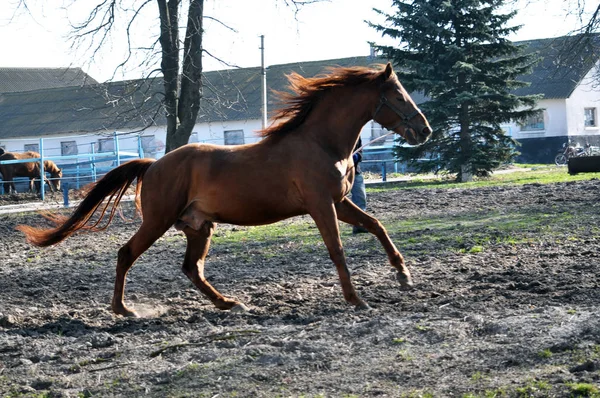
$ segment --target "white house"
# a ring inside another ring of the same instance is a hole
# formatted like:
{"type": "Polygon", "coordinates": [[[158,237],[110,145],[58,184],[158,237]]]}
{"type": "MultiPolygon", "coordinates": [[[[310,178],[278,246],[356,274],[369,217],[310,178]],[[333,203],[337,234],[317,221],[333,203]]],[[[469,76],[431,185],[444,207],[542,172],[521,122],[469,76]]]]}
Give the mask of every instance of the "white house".
{"type": "Polygon", "coordinates": [[[526,45],[528,51],[537,53],[542,59],[529,76],[523,76],[521,80],[531,83],[529,87],[518,89],[515,95],[542,94],[543,98],[538,102],[539,114],[521,123],[512,123],[505,126],[506,132],[522,145],[519,149],[522,153],[520,160],[526,162],[543,162],[550,163],[564,142],[571,141],[582,146],[588,143],[595,146],[600,146],[600,124],[598,119],[600,104],[600,36],[596,36],[585,46],[573,51],[580,37],[564,37],[553,39],[534,40],[520,43],[526,45]]]}

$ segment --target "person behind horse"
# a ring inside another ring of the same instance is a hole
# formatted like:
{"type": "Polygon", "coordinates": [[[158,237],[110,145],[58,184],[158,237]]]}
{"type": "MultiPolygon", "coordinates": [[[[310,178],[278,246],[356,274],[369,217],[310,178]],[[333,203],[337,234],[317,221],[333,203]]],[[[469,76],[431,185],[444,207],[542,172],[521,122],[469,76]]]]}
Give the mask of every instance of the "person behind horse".
{"type": "MultiPolygon", "coordinates": [[[[362,160],[363,151],[362,150],[362,141],[360,137],[354,149],[353,158],[355,173],[354,180],[350,195],[351,201],[361,209],[361,210],[366,211],[366,190],[363,176],[360,167],[360,163],[362,160]]],[[[352,234],[368,233],[368,230],[360,226],[353,226],[352,234]]]]}

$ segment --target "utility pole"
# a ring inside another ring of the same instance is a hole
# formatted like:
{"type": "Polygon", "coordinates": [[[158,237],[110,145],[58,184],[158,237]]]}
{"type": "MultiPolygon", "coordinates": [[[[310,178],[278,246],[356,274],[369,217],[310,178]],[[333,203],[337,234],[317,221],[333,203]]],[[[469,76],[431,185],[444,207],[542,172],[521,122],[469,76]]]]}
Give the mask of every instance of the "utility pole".
{"type": "Polygon", "coordinates": [[[264,35],[260,35],[261,43],[260,49],[261,51],[261,66],[262,88],[261,96],[262,102],[262,127],[264,130],[267,126],[267,94],[266,71],[264,59],[264,35]]]}

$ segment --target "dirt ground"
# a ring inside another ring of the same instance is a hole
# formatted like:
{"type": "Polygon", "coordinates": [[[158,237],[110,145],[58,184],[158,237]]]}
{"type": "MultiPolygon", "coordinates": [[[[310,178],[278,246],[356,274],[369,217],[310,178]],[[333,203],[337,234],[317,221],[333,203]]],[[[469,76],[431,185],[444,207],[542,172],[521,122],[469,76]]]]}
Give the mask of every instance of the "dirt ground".
{"type": "Polygon", "coordinates": [[[380,244],[372,235],[352,235],[349,225],[341,227],[348,262],[358,291],[373,309],[359,311],[344,303],[336,272],[311,220],[302,216],[273,226],[249,228],[220,226],[207,261],[206,274],[210,282],[224,294],[238,298],[251,309],[247,314],[216,310],[180,271],[186,244],[181,234],[172,229],[139,259],[127,278],[126,301],[145,316],[137,320],[114,316],[110,309],[117,249],[133,234],[139,222],[114,221],[105,232],[77,235],[54,247],[40,250],[27,244],[15,225],[45,223],[37,213],[0,215],[0,397],[544,397],[595,396],[600,380],[600,180],[470,189],[390,190],[369,193],[369,212],[381,220],[406,259],[415,281],[415,290],[401,291],[380,244]]]}

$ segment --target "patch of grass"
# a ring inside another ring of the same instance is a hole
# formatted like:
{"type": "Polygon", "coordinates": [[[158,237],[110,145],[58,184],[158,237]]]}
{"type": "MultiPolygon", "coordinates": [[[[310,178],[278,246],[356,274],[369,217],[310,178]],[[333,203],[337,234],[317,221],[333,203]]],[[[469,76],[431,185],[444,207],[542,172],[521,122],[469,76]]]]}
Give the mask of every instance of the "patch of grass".
{"type": "Polygon", "coordinates": [[[543,396],[547,396],[552,387],[550,384],[542,380],[536,380],[530,379],[525,386],[516,388],[515,391],[519,398],[523,398],[543,396]]]}
{"type": "Polygon", "coordinates": [[[176,373],[175,376],[179,378],[186,376],[187,376],[191,373],[196,373],[201,369],[201,365],[197,363],[193,362],[186,365],[183,369],[179,369],[176,373]]]}
{"type": "Polygon", "coordinates": [[[397,356],[401,361],[405,362],[409,362],[413,360],[414,359],[412,355],[406,350],[400,350],[397,352],[397,356]]]}
{"type": "Polygon", "coordinates": [[[321,237],[313,221],[307,219],[306,221],[300,220],[295,220],[295,222],[282,222],[263,226],[249,227],[241,227],[223,231],[213,236],[213,244],[226,246],[231,250],[238,250],[245,247],[244,252],[251,251],[254,241],[261,245],[261,255],[274,256],[285,254],[290,250],[307,252],[311,253],[315,251],[317,247],[322,246],[324,251],[324,245],[321,237]],[[263,244],[266,241],[272,242],[268,251],[263,244]]]}
{"type": "Polygon", "coordinates": [[[600,358],[600,344],[594,344],[596,345],[592,346],[592,359],[596,359],[600,358]]]}
{"type": "Polygon", "coordinates": [[[462,253],[475,254],[483,252],[484,250],[483,246],[479,245],[475,245],[468,249],[467,248],[463,248],[459,249],[459,253],[462,253]]]}
{"type": "Polygon", "coordinates": [[[482,373],[478,371],[471,375],[471,381],[475,382],[479,382],[485,379],[485,375],[482,373]]]}
{"type": "Polygon", "coordinates": [[[405,344],[407,342],[406,339],[402,338],[394,338],[392,341],[393,344],[402,345],[400,344],[405,344]]]}
{"type": "Polygon", "coordinates": [[[598,388],[592,384],[586,383],[568,383],[567,385],[570,389],[571,397],[583,397],[600,398],[600,392],[598,388]]]}
{"type": "MultiPolygon", "coordinates": [[[[537,243],[539,234],[560,240],[564,240],[564,226],[572,224],[577,229],[577,218],[581,216],[565,212],[552,214],[522,211],[509,213],[491,212],[477,212],[463,213],[459,216],[449,215],[421,216],[409,219],[398,220],[394,219],[386,221],[385,225],[393,240],[399,242],[401,251],[412,255],[426,249],[429,253],[432,249],[438,248],[455,252],[475,254],[483,252],[492,245],[514,245],[537,243]],[[556,224],[561,228],[555,228],[556,224]]],[[[573,233],[577,231],[570,229],[573,233]]]]}
{"type": "Polygon", "coordinates": [[[545,349],[537,353],[540,358],[548,359],[546,358],[551,358],[553,354],[552,353],[550,350],[551,349],[545,349]]]}
{"type": "Polygon", "coordinates": [[[499,389],[490,390],[486,390],[483,394],[483,398],[496,398],[507,397],[508,395],[506,391],[502,388],[497,388],[499,389]]]}
{"type": "MultiPolygon", "coordinates": [[[[600,173],[581,173],[574,175],[570,175],[565,167],[534,165],[531,170],[523,171],[518,171],[502,174],[498,172],[487,178],[475,178],[474,182],[460,183],[447,177],[431,178],[423,178],[427,176],[412,176],[412,180],[372,187],[368,187],[367,192],[376,192],[400,189],[427,188],[469,188],[493,186],[508,184],[518,185],[533,184],[543,184],[574,181],[589,180],[595,178],[600,178],[600,173]]],[[[514,165],[520,167],[523,165],[514,165]]]]}

